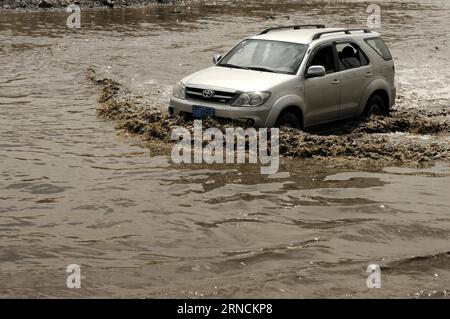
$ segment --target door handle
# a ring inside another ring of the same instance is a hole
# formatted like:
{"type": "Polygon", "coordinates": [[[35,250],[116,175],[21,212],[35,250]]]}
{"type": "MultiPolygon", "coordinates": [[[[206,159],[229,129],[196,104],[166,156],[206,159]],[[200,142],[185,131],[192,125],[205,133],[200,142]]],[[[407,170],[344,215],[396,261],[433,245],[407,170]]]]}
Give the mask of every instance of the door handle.
{"type": "Polygon", "coordinates": [[[368,72],[368,74],[367,72],[365,76],[368,77],[372,76],[374,74],[372,72],[368,72]]]}
{"type": "Polygon", "coordinates": [[[334,84],[338,84],[341,82],[337,79],[336,79],[331,83],[334,84]]]}

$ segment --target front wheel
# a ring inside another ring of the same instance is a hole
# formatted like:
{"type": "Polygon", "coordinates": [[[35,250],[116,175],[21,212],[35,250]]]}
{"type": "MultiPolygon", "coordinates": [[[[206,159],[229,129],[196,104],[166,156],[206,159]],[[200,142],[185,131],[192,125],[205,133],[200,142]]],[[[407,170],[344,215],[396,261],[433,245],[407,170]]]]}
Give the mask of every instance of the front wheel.
{"type": "Polygon", "coordinates": [[[275,126],[279,128],[292,128],[299,129],[301,128],[300,121],[297,116],[297,115],[291,112],[286,112],[282,114],[281,114],[277,120],[275,126]]]}

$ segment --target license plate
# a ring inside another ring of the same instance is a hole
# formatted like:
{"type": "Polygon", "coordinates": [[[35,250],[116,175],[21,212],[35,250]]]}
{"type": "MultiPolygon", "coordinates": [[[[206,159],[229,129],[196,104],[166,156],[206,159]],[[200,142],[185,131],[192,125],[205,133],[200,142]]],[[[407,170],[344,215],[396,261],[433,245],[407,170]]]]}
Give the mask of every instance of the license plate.
{"type": "Polygon", "coordinates": [[[192,109],[192,116],[195,118],[201,118],[210,117],[214,117],[215,113],[215,109],[210,107],[199,106],[195,106],[195,104],[192,109]]]}

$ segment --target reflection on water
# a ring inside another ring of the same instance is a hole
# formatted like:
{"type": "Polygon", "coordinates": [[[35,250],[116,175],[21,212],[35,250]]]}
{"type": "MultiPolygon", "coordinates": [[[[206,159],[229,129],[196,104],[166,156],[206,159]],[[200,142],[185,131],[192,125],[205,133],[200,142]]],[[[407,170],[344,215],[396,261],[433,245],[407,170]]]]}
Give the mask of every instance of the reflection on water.
{"type": "MultiPolygon", "coordinates": [[[[172,84],[185,75],[210,64],[212,54],[224,51],[243,37],[275,24],[323,22],[328,25],[365,24],[367,3],[306,1],[280,4],[246,3],[244,7],[212,5],[177,9],[171,7],[113,10],[83,10],[81,31],[66,30],[64,12],[28,13],[0,13],[0,137],[1,178],[0,183],[0,296],[21,296],[220,297],[318,297],[427,296],[427,291],[437,296],[450,286],[449,255],[450,206],[447,191],[450,180],[449,163],[430,163],[414,168],[385,167],[374,162],[351,166],[347,164],[309,160],[298,161],[283,159],[279,174],[271,177],[259,175],[259,167],[250,165],[175,165],[170,162],[167,149],[156,146],[148,149],[116,136],[111,123],[101,121],[95,116],[96,92],[83,75],[87,66],[93,63],[142,94],[165,100],[172,84]],[[80,290],[65,289],[65,266],[73,263],[81,264],[84,279],[80,290]],[[382,264],[382,289],[370,291],[365,287],[366,268],[369,263],[382,264]]],[[[396,58],[397,72],[403,95],[448,99],[449,46],[444,33],[448,25],[449,9],[432,3],[383,1],[383,33],[396,58]]]]}

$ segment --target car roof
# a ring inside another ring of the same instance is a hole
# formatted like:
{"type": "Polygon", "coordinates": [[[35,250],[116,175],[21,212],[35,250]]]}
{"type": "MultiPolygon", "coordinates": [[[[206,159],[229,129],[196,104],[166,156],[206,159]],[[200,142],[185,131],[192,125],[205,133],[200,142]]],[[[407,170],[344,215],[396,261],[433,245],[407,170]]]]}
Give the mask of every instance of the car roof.
{"type": "Polygon", "coordinates": [[[250,39],[254,39],[267,40],[288,42],[306,44],[317,41],[336,38],[374,37],[381,36],[377,33],[372,31],[368,32],[365,32],[364,29],[360,29],[353,31],[351,29],[341,28],[303,28],[301,29],[277,29],[250,37],[250,39]],[[314,35],[324,32],[331,32],[333,33],[324,34],[318,39],[313,39],[314,35]],[[346,29],[352,31],[348,34],[344,33],[346,29]],[[342,29],[342,32],[332,32],[334,31],[338,31],[342,29]]]}

